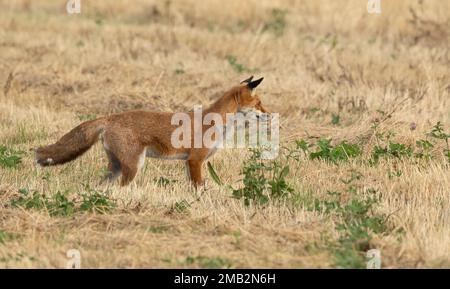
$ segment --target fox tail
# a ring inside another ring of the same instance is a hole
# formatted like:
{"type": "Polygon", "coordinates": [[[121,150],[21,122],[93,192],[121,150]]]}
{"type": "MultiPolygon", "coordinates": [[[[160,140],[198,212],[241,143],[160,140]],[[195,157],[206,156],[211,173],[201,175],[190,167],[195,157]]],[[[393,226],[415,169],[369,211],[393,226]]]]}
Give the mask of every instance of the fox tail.
{"type": "Polygon", "coordinates": [[[55,143],[47,146],[40,147],[35,150],[37,163],[42,166],[49,166],[67,163],[75,159],[83,154],[98,141],[100,134],[104,131],[104,127],[106,122],[104,118],[88,121],[87,121],[79,125],[66,134],[55,143]]]}

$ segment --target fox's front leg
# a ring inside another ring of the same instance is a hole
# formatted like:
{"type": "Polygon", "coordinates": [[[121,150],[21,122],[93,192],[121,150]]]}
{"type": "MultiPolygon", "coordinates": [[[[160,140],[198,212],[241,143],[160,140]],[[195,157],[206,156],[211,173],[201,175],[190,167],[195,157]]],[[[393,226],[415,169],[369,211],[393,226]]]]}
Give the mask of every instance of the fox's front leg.
{"type": "Polygon", "coordinates": [[[188,160],[187,163],[187,173],[189,178],[195,187],[197,188],[203,185],[202,171],[202,167],[203,161],[195,160],[188,160]]]}

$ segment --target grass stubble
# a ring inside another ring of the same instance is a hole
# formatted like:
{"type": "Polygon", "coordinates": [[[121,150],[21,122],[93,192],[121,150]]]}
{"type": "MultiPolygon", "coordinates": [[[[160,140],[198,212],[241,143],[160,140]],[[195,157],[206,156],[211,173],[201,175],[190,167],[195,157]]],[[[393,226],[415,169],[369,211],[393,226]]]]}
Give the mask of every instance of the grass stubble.
{"type": "Polygon", "coordinates": [[[450,181],[448,153],[448,139],[450,116],[449,5],[447,1],[382,1],[382,14],[368,14],[362,1],[134,1],[132,5],[126,1],[82,1],[81,15],[68,15],[61,1],[18,1],[0,1],[0,153],[0,268],[65,268],[67,261],[66,253],[70,248],[81,251],[81,267],[170,268],[240,268],[244,267],[291,268],[365,267],[367,249],[380,250],[382,268],[419,268],[450,267],[450,181]],[[98,181],[105,172],[106,162],[101,146],[97,145],[81,158],[67,165],[46,169],[36,167],[31,148],[52,142],[81,121],[128,109],[188,110],[198,103],[208,104],[226,89],[250,74],[260,74],[266,78],[259,91],[266,105],[281,115],[281,137],[282,153],[277,160],[262,162],[254,159],[254,153],[240,148],[220,151],[211,160],[206,190],[197,193],[188,187],[182,163],[149,159],[133,184],[126,188],[97,186],[98,181]]]}

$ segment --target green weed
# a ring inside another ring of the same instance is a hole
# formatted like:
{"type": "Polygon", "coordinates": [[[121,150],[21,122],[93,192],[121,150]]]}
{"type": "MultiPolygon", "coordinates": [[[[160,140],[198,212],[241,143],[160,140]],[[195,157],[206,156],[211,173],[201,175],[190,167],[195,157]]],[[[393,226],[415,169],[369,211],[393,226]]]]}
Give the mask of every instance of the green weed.
{"type": "Polygon", "coordinates": [[[93,190],[89,190],[89,192],[82,194],[82,200],[80,205],[79,210],[83,212],[93,212],[103,214],[111,212],[116,206],[116,204],[107,194],[103,193],[93,190]]]}
{"type": "Polygon", "coordinates": [[[15,234],[10,233],[6,231],[0,229],[0,245],[4,245],[6,242],[11,240],[15,238],[16,237],[15,234]]]}
{"type": "Polygon", "coordinates": [[[22,158],[25,153],[24,151],[17,150],[4,146],[0,146],[0,167],[7,168],[16,168],[21,164],[22,160],[22,158]]]}
{"type": "Polygon", "coordinates": [[[446,143],[446,147],[443,151],[443,152],[447,159],[450,164],[450,146],[449,141],[450,137],[450,133],[446,133],[444,130],[443,125],[440,121],[433,126],[432,130],[427,135],[431,137],[438,140],[442,140],[446,143]]]}
{"type": "MultiPolygon", "coordinates": [[[[244,166],[241,171],[243,187],[235,189],[231,186],[226,187],[232,190],[232,196],[237,199],[243,199],[246,206],[248,206],[252,203],[256,205],[262,205],[267,204],[270,200],[275,201],[280,201],[284,200],[292,194],[294,190],[287,181],[286,178],[289,173],[289,167],[288,165],[277,160],[266,161],[261,158],[261,150],[257,149],[250,149],[251,155],[245,162],[244,166]]],[[[212,178],[218,185],[223,185],[211,165],[209,163],[208,168],[212,178]]]]}
{"type": "Polygon", "coordinates": [[[114,201],[110,199],[107,195],[94,191],[82,194],[82,198],[81,203],[69,198],[69,191],[60,192],[59,191],[51,196],[47,196],[44,194],[37,191],[31,191],[27,189],[19,189],[19,197],[15,198],[10,201],[10,205],[13,207],[21,207],[25,209],[44,210],[48,212],[50,216],[61,216],[65,217],[70,216],[77,212],[87,212],[106,213],[116,206],[114,201]]]}
{"type": "Polygon", "coordinates": [[[184,200],[177,202],[175,202],[172,206],[170,212],[175,212],[179,214],[187,214],[189,213],[189,209],[191,205],[188,201],[184,200]]]}
{"type": "MultiPolygon", "coordinates": [[[[308,208],[311,211],[316,211],[324,213],[336,220],[336,228],[339,233],[338,241],[327,241],[328,248],[334,259],[335,266],[342,268],[365,268],[365,252],[371,248],[371,241],[374,234],[380,234],[388,232],[385,224],[387,217],[383,214],[377,213],[373,210],[379,202],[379,197],[376,196],[376,191],[372,189],[366,190],[362,196],[357,195],[355,186],[348,186],[348,192],[351,196],[351,198],[343,202],[342,193],[335,191],[328,191],[326,199],[315,199],[313,205],[308,208]]],[[[343,182],[349,184],[354,180],[361,178],[361,174],[352,172],[352,176],[343,182]]]]}
{"type": "Polygon", "coordinates": [[[351,158],[354,158],[360,156],[363,150],[356,144],[350,144],[344,141],[339,144],[335,146],[331,146],[331,139],[319,139],[316,145],[317,149],[316,151],[310,153],[310,157],[312,160],[319,159],[331,162],[337,164],[338,162],[347,161],[351,158]]]}
{"type": "Polygon", "coordinates": [[[232,55],[228,55],[227,58],[227,60],[231,67],[238,73],[250,72],[250,73],[258,71],[255,69],[251,69],[238,62],[236,57],[232,55]]]}
{"type": "Polygon", "coordinates": [[[193,257],[189,256],[185,259],[184,264],[188,265],[197,264],[202,268],[207,269],[212,269],[229,268],[233,265],[232,264],[230,260],[219,257],[209,258],[211,257],[201,256],[197,256],[193,257]]]}
{"type": "Polygon", "coordinates": [[[168,186],[177,182],[178,181],[170,179],[160,176],[162,177],[156,178],[155,177],[154,182],[160,187],[164,187],[164,188],[168,186]]]}
{"type": "Polygon", "coordinates": [[[333,112],[331,122],[334,125],[339,125],[341,120],[340,115],[338,114],[334,114],[333,112]]]}
{"type": "Polygon", "coordinates": [[[425,159],[429,160],[432,159],[431,150],[434,146],[431,142],[427,140],[422,139],[416,141],[416,147],[417,147],[419,151],[414,154],[417,158],[425,159]]]}
{"type": "Polygon", "coordinates": [[[176,75],[180,75],[185,73],[185,70],[181,68],[177,68],[176,70],[175,68],[174,74],[176,75]]]}

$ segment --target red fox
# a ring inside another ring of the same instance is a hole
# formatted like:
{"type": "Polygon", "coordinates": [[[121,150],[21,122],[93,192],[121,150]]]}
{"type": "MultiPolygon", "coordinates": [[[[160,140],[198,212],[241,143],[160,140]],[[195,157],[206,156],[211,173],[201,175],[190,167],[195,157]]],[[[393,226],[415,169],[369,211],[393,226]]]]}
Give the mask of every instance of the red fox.
{"type": "MultiPolygon", "coordinates": [[[[174,113],[136,110],[115,114],[84,122],[73,129],[55,143],[44,147],[40,147],[35,150],[37,163],[42,166],[48,166],[62,164],[72,161],[83,154],[101,138],[107,156],[109,160],[108,168],[109,172],[103,181],[114,181],[122,174],[120,182],[121,186],[129,184],[143,165],[146,156],[161,159],[168,159],[185,160],[188,176],[196,188],[203,184],[202,171],[202,163],[216,151],[212,148],[197,148],[193,146],[176,148],[171,144],[171,136],[176,127],[170,122],[174,113]]],[[[258,95],[251,93],[262,82],[263,78],[253,80],[252,76],[226,92],[208,108],[204,110],[205,114],[211,112],[219,114],[225,119],[226,114],[249,110],[259,113],[269,113],[262,104],[258,95]]],[[[203,133],[209,126],[202,125],[203,133]]],[[[188,112],[189,117],[193,117],[193,112],[188,112]]]]}

